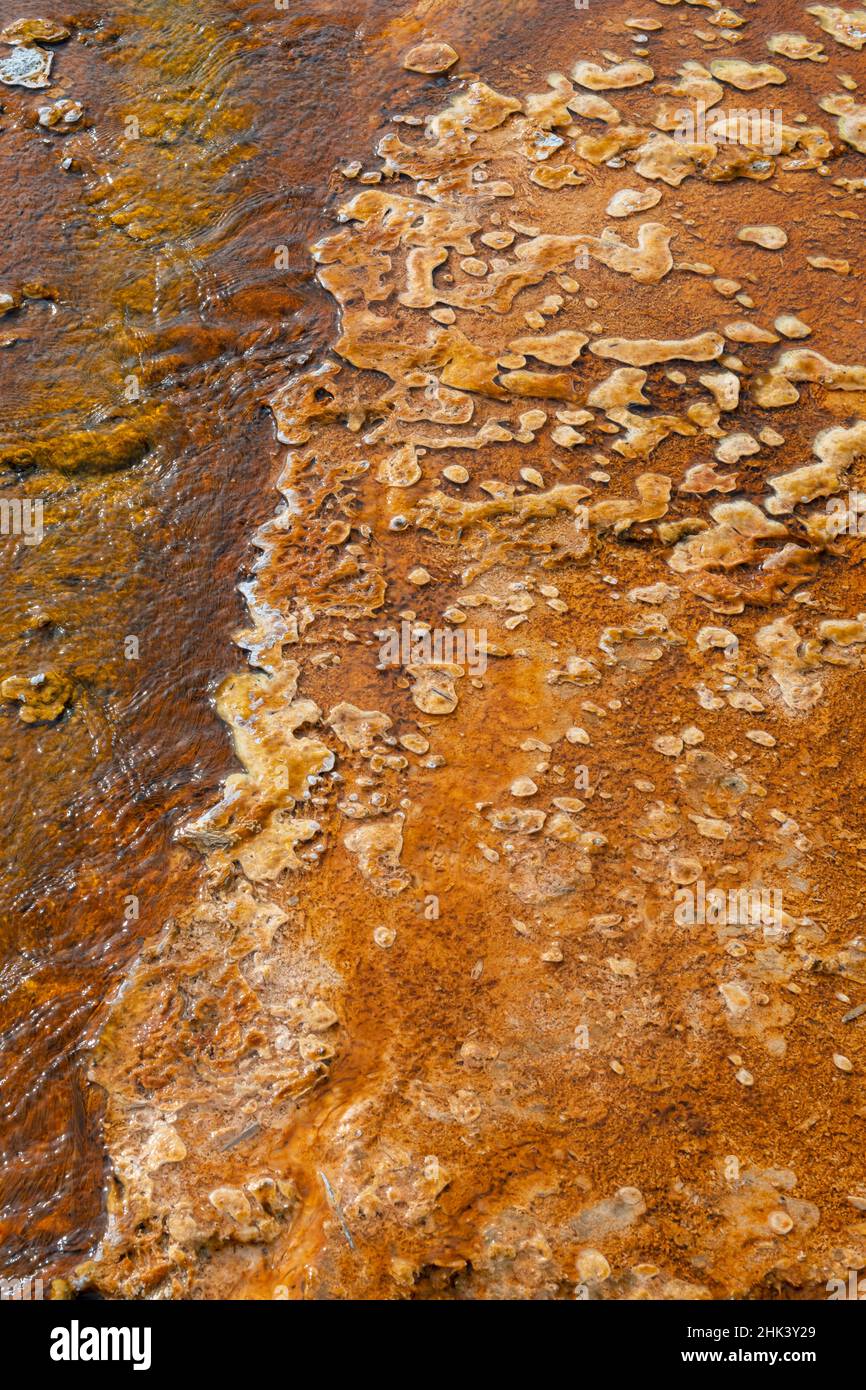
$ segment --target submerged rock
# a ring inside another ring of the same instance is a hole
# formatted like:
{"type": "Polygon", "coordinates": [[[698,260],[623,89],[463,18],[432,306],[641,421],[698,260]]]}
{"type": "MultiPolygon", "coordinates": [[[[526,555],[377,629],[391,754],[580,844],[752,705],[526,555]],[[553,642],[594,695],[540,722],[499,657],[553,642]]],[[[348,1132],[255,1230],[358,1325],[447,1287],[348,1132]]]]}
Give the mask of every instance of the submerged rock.
{"type": "Polygon", "coordinates": [[[47,128],[63,130],[77,124],[83,114],[83,108],[80,102],[69,99],[61,99],[48,106],[40,107],[38,113],[39,124],[47,128]]]}
{"type": "Polygon", "coordinates": [[[4,27],[0,33],[0,42],[12,45],[29,45],[41,43],[58,43],[68,38],[70,31],[58,21],[37,17],[19,19],[4,27]]]}
{"type": "Polygon", "coordinates": [[[436,74],[446,71],[458,61],[458,53],[448,43],[431,41],[419,44],[407,51],[403,59],[403,66],[408,70],[426,74],[436,74]]]}
{"type": "Polygon", "coordinates": [[[52,722],[61,716],[73,697],[73,685],[64,675],[49,670],[30,676],[14,675],[7,677],[0,682],[0,697],[5,700],[16,700],[20,702],[19,716],[25,723],[52,722]]]}

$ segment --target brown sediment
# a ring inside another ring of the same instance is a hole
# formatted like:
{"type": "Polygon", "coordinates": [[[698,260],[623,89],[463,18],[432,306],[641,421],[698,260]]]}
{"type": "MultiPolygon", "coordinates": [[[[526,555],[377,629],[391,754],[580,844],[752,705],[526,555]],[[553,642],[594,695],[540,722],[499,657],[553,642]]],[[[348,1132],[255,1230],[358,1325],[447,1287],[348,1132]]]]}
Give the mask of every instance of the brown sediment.
{"type": "MultiPolygon", "coordinates": [[[[861,685],[866,642],[860,529],[840,527],[830,504],[856,495],[866,459],[860,157],[826,112],[834,71],[769,40],[806,22],[790,4],[732,12],[665,4],[639,44],[618,2],[564,19],[535,1],[461,16],[450,3],[416,5],[370,36],[398,123],[342,150],[331,226],[310,239],[320,281],[339,311],[330,349],[268,392],[277,436],[287,448],[277,513],[260,528],[242,645],[254,669],[227,677],[216,698],[242,768],[180,831],[202,854],[204,887],[143,950],[100,1037],[91,1075],[105,1095],[110,1177],[107,1233],[72,1282],[113,1297],[610,1298],[797,1297],[865,1264],[863,1026],[861,685]],[[743,93],[782,112],[779,148],[673,137],[677,103],[740,107],[743,93]],[[406,52],[448,43],[460,61],[431,83],[406,52]],[[612,197],[633,189],[662,195],[616,206],[659,219],[607,227],[612,197]]],[[[812,8],[858,81],[866,75],[839,12],[812,8]]]]}

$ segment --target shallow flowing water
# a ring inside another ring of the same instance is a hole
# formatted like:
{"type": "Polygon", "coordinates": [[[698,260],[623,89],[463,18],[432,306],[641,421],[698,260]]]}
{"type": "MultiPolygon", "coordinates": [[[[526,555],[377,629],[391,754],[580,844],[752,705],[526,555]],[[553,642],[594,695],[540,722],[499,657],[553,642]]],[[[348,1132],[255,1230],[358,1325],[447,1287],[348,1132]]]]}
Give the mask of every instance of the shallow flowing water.
{"type": "Polygon", "coordinates": [[[17,295],[29,284],[37,293],[4,322],[0,370],[4,496],[42,501],[44,541],[3,536],[2,675],[57,671],[74,687],[66,715],[52,724],[25,725],[12,702],[2,705],[4,856],[2,889],[3,1253],[11,1269],[75,1262],[100,1228],[103,1207],[99,1093],[84,1084],[87,1057],[103,1008],[139,947],[194,891],[196,859],[170,849],[177,815],[206,804],[233,763],[225,733],[210,707],[212,685],[238,658],[230,638],[243,613],[235,587],[252,560],[249,535],[273,510],[272,482],[279,454],[264,399],[291,366],[322,346],[334,315],[314,281],[306,246],[318,230],[331,172],[346,138],[374,97],[361,32],[369,7],[321,3],[279,12],[269,5],[126,3],[77,15],[72,39],[56,47],[51,93],[4,87],[3,289],[17,295]],[[82,103],[84,115],[76,129],[61,135],[35,125],[38,106],[66,95],[82,103]]]}

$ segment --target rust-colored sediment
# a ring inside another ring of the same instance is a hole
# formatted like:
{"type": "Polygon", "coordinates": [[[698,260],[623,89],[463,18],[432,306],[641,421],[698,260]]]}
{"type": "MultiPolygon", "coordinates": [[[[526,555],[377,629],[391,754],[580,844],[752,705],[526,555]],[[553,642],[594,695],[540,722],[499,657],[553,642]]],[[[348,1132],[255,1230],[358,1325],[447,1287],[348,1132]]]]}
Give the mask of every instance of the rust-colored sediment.
{"type": "Polygon", "coordinates": [[[146,947],[103,1028],[91,1075],[103,1094],[111,1170],[107,1232],[71,1282],[110,1296],[354,1298],[785,1298],[813,1294],[866,1262],[866,1175],[863,1168],[866,965],[860,891],[864,849],[860,697],[866,636],[859,529],[833,522],[861,485],[866,449],[866,355],[862,336],[863,12],[786,4],[597,6],[414,5],[372,27],[370,50],[391,94],[379,133],[343,143],[332,204],[311,249],[320,283],[339,311],[330,348],[268,392],[278,438],[288,448],[276,516],[260,528],[242,645],[251,670],[225,679],[216,698],[240,764],[212,806],[185,819],[180,838],[202,854],[202,890],[146,947]],[[675,138],[679,110],[701,104],[709,121],[733,110],[767,111],[776,145],[768,153],[743,129],[675,138]]]}

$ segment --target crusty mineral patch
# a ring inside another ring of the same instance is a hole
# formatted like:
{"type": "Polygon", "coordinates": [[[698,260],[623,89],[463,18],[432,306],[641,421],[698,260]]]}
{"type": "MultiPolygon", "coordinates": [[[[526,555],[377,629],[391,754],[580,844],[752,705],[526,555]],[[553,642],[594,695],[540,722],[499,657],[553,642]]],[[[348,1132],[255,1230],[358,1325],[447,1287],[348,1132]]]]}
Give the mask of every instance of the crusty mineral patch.
{"type": "Polygon", "coordinates": [[[737,235],[739,240],[757,245],[767,250],[779,250],[788,243],[788,236],[784,229],[775,225],[769,224],[757,226],[744,226],[738,230],[737,235]]]}
{"type": "Polygon", "coordinates": [[[806,8],[806,13],[816,18],[824,32],[828,33],[839,45],[860,51],[866,42],[866,9],[856,8],[848,10],[839,6],[814,5],[806,8]]]}
{"type": "Polygon", "coordinates": [[[793,60],[810,60],[816,62],[823,63],[828,61],[827,55],[823,53],[823,45],[810,39],[801,33],[782,32],[771,36],[767,41],[767,46],[772,53],[793,60]]]}
{"type": "Polygon", "coordinates": [[[661,199],[661,194],[658,190],[650,188],[644,189],[623,188],[617,191],[610,200],[605,210],[608,215],[620,218],[630,216],[649,209],[657,204],[661,199]]]}
{"type": "Polygon", "coordinates": [[[445,71],[457,62],[458,54],[448,43],[431,41],[416,45],[404,54],[403,65],[408,70],[426,74],[437,74],[445,71]]]}
{"type": "Polygon", "coordinates": [[[13,47],[9,53],[0,57],[0,83],[10,86],[18,86],[34,89],[46,88],[50,85],[49,79],[53,58],[52,52],[22,43],[13,47]]]}
{"type": "Polygon", "coordinates": [[[0,32],[0,42],[12,45],[28,46],[41,43],[59,43],[69,37],[70,30],[56,20],[35,17],[19,19],[5,26],[0,32]]]}
{"type": "Polygon", "coordinates": [[[215,698],[239,763],[214,803],[180,831],[203,856],[202,896],[145,952],[113,1007],[92,1067],[105,1096],[111,1183],[109,1230],[76,1282],[109,1295],[439,1299],[823,1298],[827,1280],[866,1263],[862,1186],[864,1015],[862,698],[866,616],[858,506],[866,457],[861,221],[866,182],[859,145],[826,128],[853,109],[828,106],[820,31],[856,66],[861,12],[816,5],[795,18],[708,5],[666,8],[645,60],[603,48],[579,11],[556,13],[556,74],[548,28],[500,13],[521,60],[493,71],[484,45],[458,44],[468,74],[418,83],[403,72],[451,73],[446,7],[436,8],[437,34],[406,54],[406,30],[383,39],[379,59],[412,94],[368,143],[363,127],[339,167],[368,170],[366,187],[339,173],[310,261],[335,313],[328,347],[272,386],[271,409],[284,454],[274,518],[259,529],[243,644],[252,668],[226,678],[215,698]],[[772,150],[731,113],[743,94],[781,114],[772,150]],[[679,109],[723,115],[717,132],[680,129],[679,109]]]}
{"type": "Polygon", "coordinates": [[[719,59],[710,62],[710,71],[713,77],[722,82],[730,84],[743,91],[751,91],[764,86],[781,84],[786,81],[786,74],[775,65],[767,63],[754,64],[738,59],[719,59]]]}

